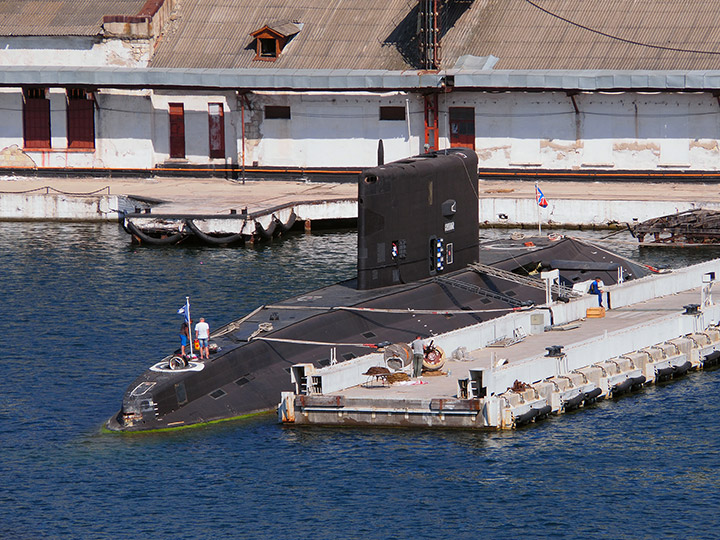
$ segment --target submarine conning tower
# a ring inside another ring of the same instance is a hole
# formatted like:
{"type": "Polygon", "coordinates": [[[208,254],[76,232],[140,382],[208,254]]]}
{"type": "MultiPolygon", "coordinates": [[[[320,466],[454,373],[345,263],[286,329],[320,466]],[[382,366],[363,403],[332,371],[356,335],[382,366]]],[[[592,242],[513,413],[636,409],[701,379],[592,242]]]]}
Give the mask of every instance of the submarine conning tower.
{"type": "Polygon", "coordinates": [[[478,261],[479,239],[477,155],[472,149],[454,148],[420,155],[365,170],[359,175],[358,201],[358,289],[363,290],[416,281],[461,268],[478,261]]]}

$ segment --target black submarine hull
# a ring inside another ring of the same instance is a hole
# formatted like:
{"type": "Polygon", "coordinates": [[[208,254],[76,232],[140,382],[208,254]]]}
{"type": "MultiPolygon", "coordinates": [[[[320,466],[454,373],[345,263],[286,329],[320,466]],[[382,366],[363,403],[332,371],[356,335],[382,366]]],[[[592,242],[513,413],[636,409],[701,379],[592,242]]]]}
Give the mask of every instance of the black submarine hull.
{"type": "Polygon", "coordinates": [[[210,338],[220,349],[207,360],[177,371],[164,368],[162,361],[138,377],[125,391],[121,410],[105,424],[113,431],[137,431],[178,428],[245,416],[276,409],[282,391],[292,391],[290,371],[293,364],[308,363],[319,368],[373,352],[382,343],[408,343],[418,336],[429,337],[475,324],[546,301],[544,290],[470,269],[467,265],[480,259],[486,264],[521,275],[552,268],[553,260],[560,268],[561,282],[567,286],[599,276],[607,284],[615,283],[621,266],[625,280],[649,274],[648,269],[598,247],[569,238],[509,241],[491,246],[478,246],[477,158],[472,151],[463,151],[424,155],[364,171],[359,180],[358,277],[261,308],[215,331],[210,338]]]}

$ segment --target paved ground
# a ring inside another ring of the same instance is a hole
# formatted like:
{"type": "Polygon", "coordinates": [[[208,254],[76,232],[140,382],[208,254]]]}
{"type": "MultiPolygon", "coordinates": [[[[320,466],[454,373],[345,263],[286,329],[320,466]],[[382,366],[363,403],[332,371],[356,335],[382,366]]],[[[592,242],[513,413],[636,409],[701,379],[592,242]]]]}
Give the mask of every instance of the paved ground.
{"type": "MultiPolygon", "coordinates": [[[[243,183],[231,180],[207,178],[154,178],[150,179],[128,178],[2,178],[0,182],[0,192],[21,192],[33,190],[44,192],[46,187],[65,193],[84,194],[100,190],[104,193],[141,196],[164,200],[168,202],[155,212],[227,214],[230,208],[240,209],[247,206],[249,212],[285,203],[309,200],[331,200],[357,198],[357,186],[353,183],[306,183],[302,181],[247,181],[243,183]]],[[[720,202],[720,184],[636,183],[549,182],[541,185],[546,198],[583,200],[587,199],[610,200],[720,202]]],[[[479,182],[479,196],[497,198],[532,198],[534,194],[534,182],[492,180],[479,182]]]]}
{"type": "Polygon", "coordinates": [[[0,180],[0,192],[21,192],[35,190],[40,193],[45,193],[47,187],[52,188],[49,193],[58,192],[69,194],[86,194],[98,191],[102,194],[131,195],[167,201],[154,209],[153,213],[227,214],[232,207],[239,211],[246,206],[249,213],[290,202],[353,199],[357,198],[357,186],[353,184],[327,183],[306,183],[302,181],[247,181],[243,183],[230,180],[207,178],[171,178],[149,179],[123,178],[117,179],[95,179],[75,178],[61,179],[37,178],[0,180]]]}
{"type": "MultiPolygon", "coordinates": [[[[457,391],[457,379],[467,377],[469,368],[489,368],[493,353],[497,359],[506,358],[510,364],[526,362],[538,356],[543,356],[547,346],[560,345],[567,349],[574,344],[601,337],[606,331],[610,333],[641,325],[674,313],[682,313],[684,305],[699,302],[700,294],[699,288],[675,294],[653,299],[630,306],[606,311],[606,317],[579,321],[579,328],[565,331],[551,331],[529,336],[520,342],[505,348],[485,348],[470,352],[473,359],[468,362],[448,361],[443,369],[449,376],[423,376],[421,380],[428,384],[414,385],[393,385],[389,387],[374,386],[369,388],[356,386],[330,395],[343,395],[354,398],[389,399],[414,399],[453,398],[457,391]]],[[[659,337],[658,342],[663,340],[659,337]]]]}

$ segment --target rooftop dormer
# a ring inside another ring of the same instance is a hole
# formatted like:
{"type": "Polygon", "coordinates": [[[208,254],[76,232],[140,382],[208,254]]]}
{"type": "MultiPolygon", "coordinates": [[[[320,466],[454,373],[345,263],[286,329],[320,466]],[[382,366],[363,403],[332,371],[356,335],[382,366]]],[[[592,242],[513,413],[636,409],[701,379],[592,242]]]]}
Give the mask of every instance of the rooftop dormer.
{"type": "Polygon", "coordinates": [[[255,45],[256,55],[254,60],[275,61],[288,43],[302,28],[302,23],[294,22],[281,21],[279,22],[269,23],[250,34],[255,40],[255,45]]]}

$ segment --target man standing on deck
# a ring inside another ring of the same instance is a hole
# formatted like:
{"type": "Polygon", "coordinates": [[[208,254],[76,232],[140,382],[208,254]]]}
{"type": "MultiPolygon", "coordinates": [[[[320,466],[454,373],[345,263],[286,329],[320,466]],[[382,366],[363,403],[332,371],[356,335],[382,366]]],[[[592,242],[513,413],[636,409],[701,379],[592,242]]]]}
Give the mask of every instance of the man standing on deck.
{"type": "Polygon", "coordinates": [[[413,351],[413,378],[417,378],[421,376],[424,357],[424,340],[419,336],[411,343],[411,347],[413,351]]]}
{"type": "Polygon", "coordinates": [[[188,321],[184,320],[181,326],[180,332],[181,342],[181,354],[184,359],[186,355],[186,348],[190,343],[190,330],[188,321]]]}
{"type": "Polygon", "coordinates": [[[201,317],[195,327],[195,331],[196,337],[199,343],[200,359],[209,359],[209,346],[208,342],[209,338],[209,325],[205,322],[204,318],[201,317]]]}
{"type": "Polygon", "coordinates": [[[597,295],[598,299],[598,303],[599,307],[603,307],[602,298],[604,283],[597,276],[591,284],[589,289],[589,293],[597,295]]]}

